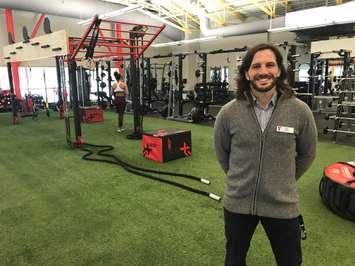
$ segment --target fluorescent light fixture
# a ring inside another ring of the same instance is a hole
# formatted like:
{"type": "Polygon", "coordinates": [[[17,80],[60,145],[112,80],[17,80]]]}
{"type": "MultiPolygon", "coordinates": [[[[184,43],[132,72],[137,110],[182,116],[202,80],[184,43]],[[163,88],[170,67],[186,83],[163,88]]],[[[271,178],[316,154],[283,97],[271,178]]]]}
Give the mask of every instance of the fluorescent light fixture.
{"type": "Polygon", "coordinates": [[[210,37],[205,37],[192,39],[177,41],[164,43],[152,44],[151,46],[155,48],[170,46],[176,46],[184,44],[189,44],[193,43],[202,42],[219,39],[222,37],[218,36],[208,36],[210,37]]]}
{"type": "MultiPolygon", "coordinates": [[[[106,14],[99,15],[99,19],[106,19],[129,13],[141,9],[141,7],[137,5],[131,5],[120,9],[105,13],[106,14]]],[[[88,19],[79,21],[78,24],[81,25],[89,24],[92,20],[92,18],[90,18],[88,19]]]]}

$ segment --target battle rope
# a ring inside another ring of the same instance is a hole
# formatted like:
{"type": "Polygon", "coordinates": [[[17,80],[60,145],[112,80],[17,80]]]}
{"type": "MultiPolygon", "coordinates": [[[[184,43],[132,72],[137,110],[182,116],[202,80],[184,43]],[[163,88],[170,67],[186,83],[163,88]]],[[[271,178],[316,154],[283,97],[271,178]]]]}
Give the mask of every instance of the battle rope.
{"type": "Polygon", "coordinates": [[[205,184],[210,184],[209,180],[186,174],[168,172],[149,169],[138,167],[127,163],[121,160],[116,156],[106,152],[112,151],[115,147],[108,145],[99,145],[84,143],[80,146],[80,149],[88,153],[82,156],[82,159],[91,161],[95,161],[102,162],[119,165],[125,170],[131,173],[157,181],[165,183],[197,194],[203,195],[215,200],[220,201],[221,197],[215,194],[201,190],[190,187],[173,181],[164,179],[143,172],[154,173],[164,175],[177,176],[186,178],[201,182],[205,184]],[[91,158],[96,153],[88,147],[99,148],[96,154],[108,159],[91,158]]]}

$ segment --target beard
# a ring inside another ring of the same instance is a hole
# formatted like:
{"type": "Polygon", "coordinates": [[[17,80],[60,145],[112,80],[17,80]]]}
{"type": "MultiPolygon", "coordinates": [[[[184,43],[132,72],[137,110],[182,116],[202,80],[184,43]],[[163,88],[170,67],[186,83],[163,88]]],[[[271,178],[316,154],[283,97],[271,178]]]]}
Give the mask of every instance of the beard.
{"type": "Polygon", "coordinates": [[[265,93],[271,90],[276,86],[277,78],[270,74],[264,74],[262,75],[256,75],[253,80],[250,81],[251,85],[252,88],[256,91],[260,92],[265,93]],[[270,84],[265,86],[259,86],[257,85],[257,81],[261,79],[270,79],[272,80],[270,84]]]}

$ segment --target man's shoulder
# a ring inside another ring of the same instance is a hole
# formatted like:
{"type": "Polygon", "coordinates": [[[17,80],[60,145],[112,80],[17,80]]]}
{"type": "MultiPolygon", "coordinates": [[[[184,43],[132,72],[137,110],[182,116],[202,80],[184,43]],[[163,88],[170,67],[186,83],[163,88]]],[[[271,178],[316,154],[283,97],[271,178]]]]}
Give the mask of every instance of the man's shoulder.
{"type": "Polygon", "coordinates": [[[312,112],[310,108],[305,102],[294,96],[293,97],[287,98],[286,97],[285,101],[289,107],[294,112],[302,115],[307,114],[312,114],[312,112]]]}
{"type": "Polygon", "coordinates": [[[235,108],[239,106],[242,106],[248,104],[248,102],[249,101],[245,100],[234,99],[230,101],[225,104],[222,108],[224,110],[229,110],[235,108]]]}
{"type": "Polygon", "coordinates": [[[221,119],[229,119],[233,117],[235,118],[235,117],[244,112],[245,112],[246,108],[246,103],[244,103],[248,101],[237,100],[239,99],[234,99],[222,106],[222,107],[218,113],[217,117],[218,117],[221,119]]]}
{"type": "Polygon", "coordinates": [[[287,98],[285,97],[284,99],[287,103],[297,107],[304,108],[309,108],[307,104],[306,103],[295,96],[294,96],[287,98]]]}

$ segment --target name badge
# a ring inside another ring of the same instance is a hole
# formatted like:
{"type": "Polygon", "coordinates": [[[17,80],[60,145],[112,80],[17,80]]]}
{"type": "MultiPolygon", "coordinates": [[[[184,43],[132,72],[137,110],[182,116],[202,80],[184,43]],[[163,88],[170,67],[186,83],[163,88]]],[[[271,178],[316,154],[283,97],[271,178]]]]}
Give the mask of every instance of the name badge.
{"type": "Polygon", "coordinates": [[[294,128],[292,127],[281,126],[277,126],[276,129],[277,132],[281,132],[290,134],[294,134],[294,128]]]}

